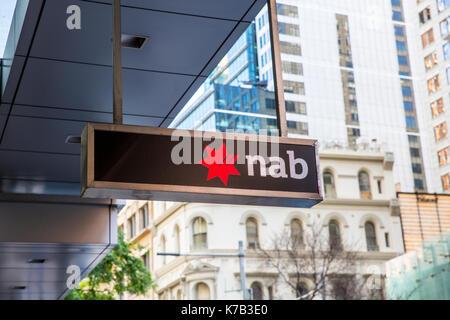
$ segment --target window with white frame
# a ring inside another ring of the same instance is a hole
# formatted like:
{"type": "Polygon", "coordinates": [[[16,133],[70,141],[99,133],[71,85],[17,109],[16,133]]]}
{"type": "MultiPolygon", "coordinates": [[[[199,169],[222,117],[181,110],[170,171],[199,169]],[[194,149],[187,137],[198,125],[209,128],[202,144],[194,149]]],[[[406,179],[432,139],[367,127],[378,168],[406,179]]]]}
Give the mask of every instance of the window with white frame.
{"type": "Polygon", "coordinates": [[[203,249],[207,248],[207,223],[205,219],[201,217],[198,217],[193,220],[192,225],[192,235],[193,241],[192,245],[193,249],[203,249]]]}
{"type": "Polygon", "coordinates": [[[259,247],[258,232],[258,224],[256,219],[252,217],[249,217],[246,221],[246,229],[247,243],[247,247],[250,249],[255,249],[259,247]]]}
{"type": "Polygon", "coordinates": [[[378,251],[378,247],[377,243],[375,226],[373,222],[369,221],[368,220],[365,224],[365,233],[366,239],[367,251],[378,251]]]}

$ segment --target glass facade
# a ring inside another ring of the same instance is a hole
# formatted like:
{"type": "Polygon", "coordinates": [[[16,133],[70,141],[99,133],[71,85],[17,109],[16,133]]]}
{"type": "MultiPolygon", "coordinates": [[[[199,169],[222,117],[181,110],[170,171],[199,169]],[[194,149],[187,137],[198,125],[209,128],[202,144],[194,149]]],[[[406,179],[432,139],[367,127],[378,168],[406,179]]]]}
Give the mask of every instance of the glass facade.
{"type": "MultiPolygon", "coordinates": [[[[194,129],[214,131],[240,130],[251,131],[270,130],[269,134],[273,134],[277,128],[270,36],[268,12],[266,6],[258,15],[254,22],[227,54],[202,87],[203,94],[200,96],[175,119],[171,126],[186,129],[194,129]]],[[[290,36],[290,41],[280,41],[280,51],[283,56],[282,63],[282,72],[290,77],[283,80],[287,114],[293,116],[303,116],[307,114],[306,102],[302,101],[306,93],[304,81],[300,80],[304,77],[303,64],[297,60],[302,54],[300,43],[294,43],[291,39],[300,37],[300,26],[295,23],[287,23],[279,21],[279,36],[290,36]]],[[[305,136],[309,134],[307,119],[289,119],[287,126],[289,134],[305,136]]],[[[298,6],[278,3],[277,5],[278,15],[289,19],[299,19],[298,6]]]]}
{"type": "MultiPolygon", "coordinates": [[[[261,37],[257,42],[256,33],[256,24],[268,23],[260,19],[256,23],[252,23],[234,45],[207,79],[200,89],[203,93],[196,98],[174,121],[170,126],[185,129],[191,129],[213,131],[231,131],[236,130],[246,132],[258,132],[262,130],[277,130],[275,99],[273,90],[269,89],[267,78],[260,77],[259,70],[260,66],[271,63],[271,57],[266,52],[265,56],[258,57],[258,47],[268,42],[268,34],[265,39],[261,37]]],[[[292,72],[301,72],[301,66],[291,65],[292,72]]]]}
{"type": "Polygon", "coordinates": [[[256,131],[259,129],[277,129],[275,100],[273,92],[267,90],[265,86],[257,87],[256,86],[244,87],[215,84],[215,126],[218,131],[224,131],[236,129],[246,131],[256,131]]]}

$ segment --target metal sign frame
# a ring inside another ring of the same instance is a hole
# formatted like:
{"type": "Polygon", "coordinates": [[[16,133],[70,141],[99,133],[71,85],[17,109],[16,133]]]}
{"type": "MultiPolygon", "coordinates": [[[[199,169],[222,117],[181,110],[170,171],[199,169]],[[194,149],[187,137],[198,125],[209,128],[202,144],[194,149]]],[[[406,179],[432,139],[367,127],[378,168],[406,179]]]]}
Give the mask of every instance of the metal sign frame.
{"type": "MultiPolygon", "coordinates": [[[[317,141],[308,139],[300,139],[242,134],[230,134],[235,140],[260,141],[262,137],[269,142],[274,141],[284,144],[311,146],[315,147],[316,164],[318,181],[318,193],[243,189],[228,187],[216,187],[180,185],[154,184],[99,181],[94,180],[95,174],[95,142],[94,138],[96,130],[119,132],[168,136],[169,138],[176,129],[94,123],[89,123],[83,130],[82,138],[81,197],[94,198],[108,198],[175,201],[183,202],[227,203],[234,204],[276,206],[299,207],[309,208],[323,200],[321,188],[317,141]]],[[[194,137],[195,131],[185,130],[187,136],[194,137]]],[[[215,132],[211,135],[221,134],[215,132]]]]}

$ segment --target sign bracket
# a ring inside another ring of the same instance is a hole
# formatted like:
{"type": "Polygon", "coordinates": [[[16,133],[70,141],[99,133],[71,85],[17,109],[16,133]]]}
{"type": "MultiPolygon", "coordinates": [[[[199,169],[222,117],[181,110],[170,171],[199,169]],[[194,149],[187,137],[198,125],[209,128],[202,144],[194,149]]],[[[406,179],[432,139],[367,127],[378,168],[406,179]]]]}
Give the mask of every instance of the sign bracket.
{"type": "Polygon", "coordinates": [[[112,16],[113,32],[112,36],[113,42],[113,124],[123,124],[123,99],[122,76],[122,44],[121,9],[120,0],[112,0],[112,16]]]}
{"type": "Polygon", "coordinates": [[[282,63],[281,59],[279,35],[277,13],[276,0],[267,0],[269,19],[269,24],[273,70],[274,87],[275,95],[277,118],[277,123],[279,131],[279,135],[282,137],[287,137],[288,135],[286,116],[286,112],[284,94],[284,88],[282,74],[282,63]]]}

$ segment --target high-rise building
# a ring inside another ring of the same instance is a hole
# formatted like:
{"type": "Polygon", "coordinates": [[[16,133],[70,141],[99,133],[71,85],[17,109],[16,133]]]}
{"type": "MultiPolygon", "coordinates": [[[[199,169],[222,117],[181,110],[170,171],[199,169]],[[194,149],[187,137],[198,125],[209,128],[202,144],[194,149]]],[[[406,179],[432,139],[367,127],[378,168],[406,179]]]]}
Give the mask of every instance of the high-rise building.
{"type": "Polygon", "coordinates": [[[297,299],[301,296],[306,299],[355,299],[368,298],[379,299],[383,297],[383,280],[385,263],[403,253],[401,226],[395,195],[392,172],[393,160],[391,154],[385,153],[379,148],[357,150],[323,146],[320,152],[320,160],[323,167],[325,198],[323,202],[310,209],[213,204],[140,201],[129,201],[118,216],[118,226],[124,233],[127,240],[134,244],[134,253],[142,259],[153,275],[157,288],[144,297],[125,296],[126,299],[199,299],[241,299],[239,260],[236,255],[239,241],[244,242],[245,260],[246,288],[251,288],[253,300],[297,299]],[[351,254],[343,257],[333,253],[334,248],[351,254]],[[369,176],[385,177],[383,182],[370,181],[369,176]],[[157,255],[164,252],[181,254],[177,256],[157,255]],[[318,281],[318,274],[324,274],[325,282],[318,281]],[[355,281],[370,278],[377,281],[355,281]],[[291,262],[301,255],[297,263],[291,262]]]}
{"type": "Polygon", "coordinates": [[[421,133],[424,138],[424,160],[429,162],[430,173],[428,177],[431,192],[450,193],[450,145],[447,126],[450,120],[450,84],[450,31],[449,27],[450,17],[450,0],[430,0],[404,1],[398,0],[394,2],[399,6],[403,5],[405,12],[405,18],[410,26],[409,41],[412,45],[410,49],[414,71],[413,75],[416,83],[416,94],[420,102],[417,106],[421,115],[422,126],[421,133]]]}
{"type": "MultiPolygon", "coordinates": [[[[318,1],[282,0],[277,4],[285,97],[287,125],[290,137],[300,136],[298,128],[306,128],[307,135],[323,142],[334,140],[338,143],[353,146],[358,139],[367,143],[375,139],[394,152],[396,158],[394,172],[396,183],[400,183],[400,189],[407,191],[427,191],[427,167],[424,163],[421,132],[425,130],[419,126],[414,78],[409,55],[410,47],[407,40],[408,27],[401,2],[388,0],[375,2],[350,0],[341,1],[323,0],[318,1]]],[[[257,37],[265,37],[269,27],[259,22],[268,12],[264,10],[256,17],[257,37]]],[[[272,73],[272,64],[268,62],[268,67],[259,70],[267,75],[272,73]]],[[[261,46],[258,60],[265,59],[266,46],[261,46]]]]}
{"type": "MultiPolygon", "coordinates": [[[[407,20],[411,15],[411,7],[405,8],[400,0],[371,1],[367,0],[319,0],[315,1],[293,0],[279,0],[277,5],[279,34],[287,125],[289,136],[316,138],[322,143],[331,142],[345,146],[354,146],[357,141],[368,144],[375,140],[395,153],[394,179],[402,191],[437,191],[435,178],[430,177],[433,169],[427,144],[429,125],[421,122],[423,98],[420,88],[422,80],[415,76],[418,67],[415,60],[417,39],[411,36],[415,33],[414,25],[407,20]]],[[[266,91],[273,92],[273,70],[267,7],[255,19],[256,62],[257,78],[261,84],[267,82],[266,91]]],[[[195,118],[192,105],[202,105],[194,103],[171,125],[175,127],[191,118],[195,118]]],[[[211,127],[205,124],[189,127],[213,130],[223,130],[220,126],[211,127]]],[[[439,133],[447,130],[445,122],[441,125],[439,133]]],[[[448,161],[448,148],[441,152],[448,161]]],[[[271,116],[276,120],[275,111],[271,116]]],[[[438,149],[433,160],[437,159],[438,149]]]]}

